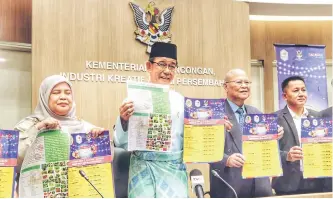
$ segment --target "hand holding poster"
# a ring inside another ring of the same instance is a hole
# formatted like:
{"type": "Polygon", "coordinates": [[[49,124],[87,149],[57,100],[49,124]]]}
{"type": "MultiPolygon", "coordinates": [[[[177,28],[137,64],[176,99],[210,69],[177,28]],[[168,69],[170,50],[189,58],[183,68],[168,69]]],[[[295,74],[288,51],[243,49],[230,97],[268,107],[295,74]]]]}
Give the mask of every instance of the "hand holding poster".
{"type": "Polygon", "coordinates": [[[301,143],[303,151],[303,177],[306,178],[332,177],[332,118],[311,118],[307,119],[302,119],[301,143]]]}
{"type": "Polygon", "coordinates": [[[15,167],[17,164],[18,148],[19,132],[15,131],[7,130],[0,130],[0,198],[10,198],[14,196],[14,183],[15,171],[15,167]]]}
{"type": "Polygon", "coordinates": [[[90,134],[81,133],[71,134],[57,130],[51,130],[40,133],[33,144],[28,150],[22,165],[19,186],[20,197],[30,197],[49,198],[60,197],[64,198],[69,197],[99,197],[95,190],[92,190],[89,184],[81,176],[77,175],[78,171],[92,167],[97,169],[89,171],[89,176],[101,176],[97,179],[104,182],[103,186],[108,186],[108,190],[103,190],[104,197],[114,197],[112,172],[111,163],[111,154],[109,132],[105,131],[96,138],[91,137],[90,134]],[[78,190],[77,182],[81,186],[78,190]],[[84,192],[79,189],[84,188],[84,192]],[[104,175],[100,175],[102,171],[104,175]]]}
{"type": "Polygon", "coordinates": [[[136,82],[129,81],[127,84],[128,94],[128,99],[134,101],[134,114],[129,118],[128,135],[128,151],[137,150],[145,150],[166,152],[171,150],[171,118],[170,114],[169,91],[169,87],[165,85],[161,85],[148,83],[136,82]]]}
{"type": "Polygon", "coordinates": [[[215,162],[223,160],[224,148],[224,140],[225,136],[224,127],[224,117],[225,113],[224,109],[225,105],[225,99],[205,99],[185,98],[184,119],[184,150],[183,161],[187,163],[204,162],[215,162]]]}
{"type": "Polygon", "coordinates": [[[245,158],[245,163],[243,167],[242,174],[242,178],[254,178],[267,177],[280,176],[283,174],[280,157],[279,151],[279,147],[277,137],[277,116],[273,114],[249,114],[245,116],[245,120],[242,139],[243,141],[242,151],[245,158]]]}

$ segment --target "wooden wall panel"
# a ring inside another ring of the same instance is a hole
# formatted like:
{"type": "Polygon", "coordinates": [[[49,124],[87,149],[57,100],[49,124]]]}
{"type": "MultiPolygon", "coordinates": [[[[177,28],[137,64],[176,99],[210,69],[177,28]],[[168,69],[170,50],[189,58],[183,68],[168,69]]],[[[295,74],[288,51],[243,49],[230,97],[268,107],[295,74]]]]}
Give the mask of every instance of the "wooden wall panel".
{"type": "Polygon", "coordinates": [[[298,44],[309,44],[326,45],[326,59],[332,59],[332,21],[285,21],[281,22],[267,21],[250,21],[251,47],[251,59],[257,59],[264,60],[264,71],[265,93],[264,91],[265,99],[265,112],[271,112],[275,111],[273,98],[274,94],[273,89],[273,65],[272,63],[275,59],[275,52],[273,44],[275,43],[298,44]]]}
{"type": "MultiPolygon", "coordinates": [[[[86,61],[99,61],[120,62],[144,64],[148,57],[146,53],[146,46],[136,41],[134,32],[136,28],[133,17],[133,13],[129,5],[130,0],[101,0],[97,1],[91,0],[33,0],[32,26],[33,30],[32,39],[32,107],[36,105],[37,95],[40,83],[45,77],[62,72],[93,73],[145,76],[148,80],[148,73],[141,72],[93,70],[84,68],[86,61]]],[[[250,42],[249,9],[248,4],[227,0],[155,0],[156,6],[162,10],[170,6],[175,6],[171,26],[172,42],[178,45],[178,61],[181,66],[192,66],[214,68],[215,76],[195,75],[178,75],[178,77],[214,78],[222,80],[228,70],[236,67],[241,68],[250,73],[250,42]]],[[[94,124],[111,130],[118,115],[118,108],[126,96],[126,84],[110,83],[106,82],[73,82],[78,116],[94,124]]],[[[217,98],[226,97],[222,87],[184,86],[175,86],[171,87],[185,96],[207,98],[217,98]]],[[[205,176],[205,191],[209,190],[208,164],[198,165],[205,176]]],[[[148,4],[149,0],[139,0],[134,1],[145,9],[148,4]]],[[[192,164],[190,168],[196,167],[192,164]]]]}
{"type": "MultiPolygon", "coordinates": [[[[33,78],[33,108],[36,103],[37,92],[42,79],[49,75],[65,72],[80,72],[129,75],[142,75],[147,78],[148,74],[141,72],[133,72],[93,70],[85,69],[85,60],[137,63],[145,63],[148,57],[145,52],[146,46],[135,40],[134,30],[136,29],[131,8],[128,0],[101,0],[97,2],[89,0],[33,0],[33,7],[32,63],[33,78]]],[[[217,0],[196,1],[188,0],[176,1],[157,0],[155,5],[161,9],[171,6],[175,6],[171,28],[172,42],[178,44],[178,54],[180,66],[197,66],[214,68],[215,76],[178,75],[183,77],[212,78],[223,79],[227,70],[237,67],[250,72],[250,42],[248,12],[248,4],[227,0],[223,1],[217,0]]],[[[111,129],[115,122],[119,106],[126,95],[125,84],[117,84],[105,82],[74,82],[75,95],[78,108],[78,115],[83,118],[99,126],[111,129]]],[[[186,96],[197,97],[225,97],[222,87],[178,86],[172,87],[186,96]]],[[[145,8],[149,1],[145,0],[136,1],[140,6],[145,8]]]]}
{"type": "Polygon", "coordinates": [[[32,11],[32,0],[0,0],[0,41],[14,42],[27,43],[31,43],[31,25],[32,17],[31,19],[32,11]]]}

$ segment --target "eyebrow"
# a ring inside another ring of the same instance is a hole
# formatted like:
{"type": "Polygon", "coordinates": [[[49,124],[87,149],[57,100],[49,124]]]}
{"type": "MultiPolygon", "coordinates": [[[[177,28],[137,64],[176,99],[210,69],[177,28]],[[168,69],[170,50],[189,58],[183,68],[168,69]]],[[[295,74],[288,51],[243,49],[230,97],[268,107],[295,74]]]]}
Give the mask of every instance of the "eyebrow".
{"type": "MultiPolygon", "coordinates": [[[[62,91],[62,89],[53,89],[52,92],[55,91],[62,91]]],[[[71,89],[66,89],[63,91],[71,91],[71,89]]]]}

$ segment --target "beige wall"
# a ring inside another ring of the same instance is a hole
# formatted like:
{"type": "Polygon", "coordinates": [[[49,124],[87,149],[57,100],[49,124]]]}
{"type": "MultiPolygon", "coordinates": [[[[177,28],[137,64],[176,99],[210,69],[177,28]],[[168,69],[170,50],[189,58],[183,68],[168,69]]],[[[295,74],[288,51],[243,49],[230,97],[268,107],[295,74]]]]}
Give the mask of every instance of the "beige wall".
{"type": "MultiPolygon", "coordinates": [[[[136,41],[134,33],[135,27],[132,11],[127,0],[102,0],[98,1],[78,0],[69,1],[65,0],[34,0],[33,4],[32,67],[33,74],[32,105],[36,104],[37,91],[40,83],[46,76],[63,72],[81,72],[110,74],[147,75],[141,72],[121,72],[85,69],[85,60],[137,63],[144,63],[149,56],[145,53],[146,46],[136,41]]],[[[180,66],[199,66],[213,68],[217,79],[223,79],[225,72],[233,67],[241,67],[250,73],[250,42],[248,12],[248,4],[230,1],[211,0],[201,1],[197,0],[167,1],[155,1],[159,9],[174,5],[175,9],[171,26],[172,42],[178,44],[178,54],[180,66]]],[[[111,129],[118,113],[118,107],[126,96],[125,84],[117,84],[105,82],[75,82],[74,87],[79,116],[99,126],[111,129]]],[[[207,87],[175,86],[176,90],[187,96],[198,97],[223,97],[224,93],[221,87],[207,87]]],[[[135,1],[141,6],[145,8],[149,1],[135,1]]]]}
{"type": "Polygon", "coordinates": [[[251,59],[257,59],[264,60],[264,81],[265,85],[264,89],[265,109],[266,112],[271,112],[275,111],[274,106],[274,91],[276,84],[274,81],[274,68],[272,63],[275,59],[275,52],[273,44],[275,43],[296,44],[307,44],[326,45],[326,59],[332,59],[332,21],[250,21],[251,37],[251,59]]]}
{"type": "Polygon", "coordinates": [[[30,45],[24,45],[1,42],[0,43],[0,93],[2,93],[0,99],[0,129],[13,129],[14,125],[23,118],[31,114],[31,58],[30,45]]]}

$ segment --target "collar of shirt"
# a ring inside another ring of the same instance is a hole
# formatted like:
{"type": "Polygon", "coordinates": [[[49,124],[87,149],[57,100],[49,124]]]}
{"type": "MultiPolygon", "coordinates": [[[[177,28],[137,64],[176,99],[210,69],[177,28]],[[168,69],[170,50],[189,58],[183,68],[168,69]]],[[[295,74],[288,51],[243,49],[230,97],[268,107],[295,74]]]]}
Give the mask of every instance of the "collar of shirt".
{"type": "Polygon", "coordinates": [[[246,114],[246,112],[244,104],[243,103],[242,107],[240,107],[228,99],[227,100],[233,112],[236,113],[236,111],[240,108],[242,108],[243,109],[245,114],[246,114]]]}
{"type": "Polygon", "coordinates": [[[292,118],[296,119],[297,118],[307,118],[309,114],[308,110],[304,107],[304,108],[303,112],[301,116],[299,116],[293,111],[288,107],[290,106],[287,106],[288,109],[292,117],[292,118]]]}

